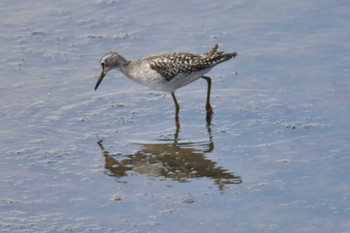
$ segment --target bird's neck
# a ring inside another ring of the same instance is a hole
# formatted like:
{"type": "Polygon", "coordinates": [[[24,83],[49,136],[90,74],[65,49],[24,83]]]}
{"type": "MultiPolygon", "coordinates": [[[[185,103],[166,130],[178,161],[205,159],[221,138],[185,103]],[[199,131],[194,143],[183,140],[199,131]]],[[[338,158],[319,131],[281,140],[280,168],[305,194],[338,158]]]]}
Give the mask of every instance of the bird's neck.
{"type": "Polygon", "coordinates": [[[125,69],[128,65],[129,63],[129,61],[122,56],[120,54],[118,57],[118,69],[121,70],[125,69]]]}

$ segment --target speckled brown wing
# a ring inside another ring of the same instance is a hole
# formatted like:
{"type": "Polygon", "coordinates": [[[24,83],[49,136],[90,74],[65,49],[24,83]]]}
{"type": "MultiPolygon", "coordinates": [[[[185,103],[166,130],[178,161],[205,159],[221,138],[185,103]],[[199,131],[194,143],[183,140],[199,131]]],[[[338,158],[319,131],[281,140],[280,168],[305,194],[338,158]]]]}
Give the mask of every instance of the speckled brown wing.
{"type": "Polygon", "coordinates": [[[163,76],[166,80],[170,81],[175,77],[182,74],[186,74],[200,71],[201,70],[209,68],[236,56],[236,53],[231,53],[217,52],[212,50],[207,53],[198,55],[189,53],[177,52],[162,54],[158,56],[154,56],[150,61],[150,68],[156,71],[163,76]]]}

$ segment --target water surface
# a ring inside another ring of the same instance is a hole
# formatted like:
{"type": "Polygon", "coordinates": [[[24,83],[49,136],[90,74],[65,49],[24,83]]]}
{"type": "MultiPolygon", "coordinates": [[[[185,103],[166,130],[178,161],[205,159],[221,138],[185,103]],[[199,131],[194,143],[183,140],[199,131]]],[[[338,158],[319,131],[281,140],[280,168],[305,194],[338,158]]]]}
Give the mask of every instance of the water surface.
{"type": "Polygon", "coordinates": [[[45,2],[31,0],[19,4],[7,0],[0,2],[0,13],[2,17],[0,43],[1,65],[0,109],[1,115],[0,206],[0,232],[271,232],[350,232],[349,140],[350,90],[349,72],[350,6],[346,1],[320,1],[316,4],[303,1],[185,1],[77,1],[45,2]],[[99,73],[99,60],[103,53],[111,49],[116,50],[129,59],[160,51],[187,51],[200,53],[208,50],[217,42],[222,50],[238,52],[238,57],[215,68],[208,75],[213,78],[212,101],[214,116],[209,126],[205,119],[205,106],[206,82],[202,79],[177,91],[177,97],[181,106],[180,119],[181,128],[177,130],[173,120],[174,108],[170,94],[151,91],[123,77],[117,72],[110,73],[97,91],[93,89],[99,73]]]}

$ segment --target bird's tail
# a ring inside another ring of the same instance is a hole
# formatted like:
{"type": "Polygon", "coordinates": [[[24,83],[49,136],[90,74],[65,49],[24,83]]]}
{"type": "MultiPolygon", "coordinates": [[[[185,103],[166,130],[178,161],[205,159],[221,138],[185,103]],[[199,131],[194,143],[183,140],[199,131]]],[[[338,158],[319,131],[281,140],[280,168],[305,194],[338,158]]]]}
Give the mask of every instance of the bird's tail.
{"type": "Polygon", "coordinates": [[[211,49],[210,51],[204,54],[204,55],[209,57],[212,58],[216,56],[225,57],[228,59],[233,58],[231,57],[235,57],[237,56],[237,52],[232,52],[226,53],[223,51],[219,52],[217,51],[219,47],[219,44],[215,44],[211,49]]]}
{"type": "Polygon", "coordinates": [[[219,48],[219,44],[215,44],[212,48],[207,54],[208,57],[211,57],[217,53],[217,49],[219,48]]]}

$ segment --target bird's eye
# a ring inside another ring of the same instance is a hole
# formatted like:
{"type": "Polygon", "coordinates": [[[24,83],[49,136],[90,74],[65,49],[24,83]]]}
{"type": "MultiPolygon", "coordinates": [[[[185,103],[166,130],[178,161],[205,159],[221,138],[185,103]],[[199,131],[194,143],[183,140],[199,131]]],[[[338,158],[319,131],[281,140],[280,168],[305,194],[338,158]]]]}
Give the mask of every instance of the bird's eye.
{"type": "Polygon", "coordinates": [[[104,68],[105,64],[104,62],[101,62],[101,67],[104,68]]]}

